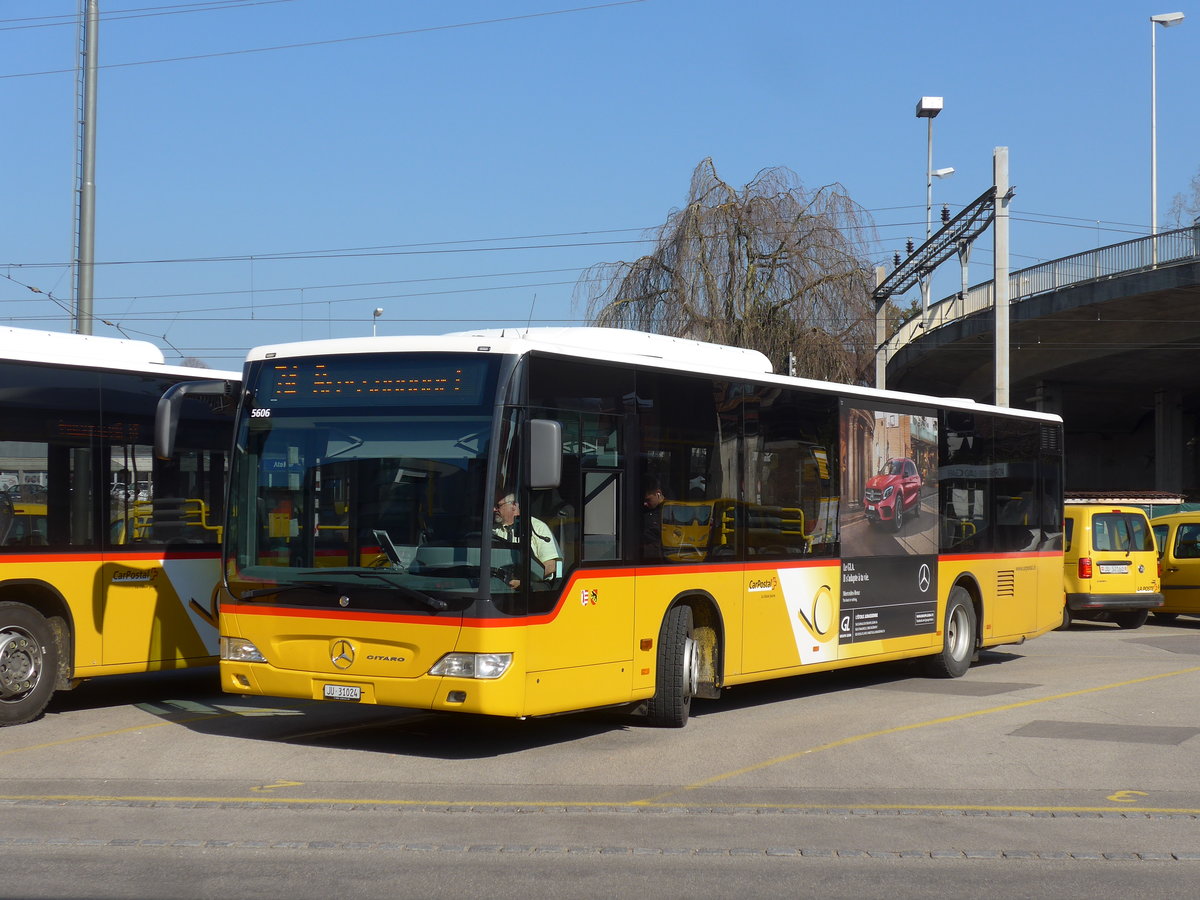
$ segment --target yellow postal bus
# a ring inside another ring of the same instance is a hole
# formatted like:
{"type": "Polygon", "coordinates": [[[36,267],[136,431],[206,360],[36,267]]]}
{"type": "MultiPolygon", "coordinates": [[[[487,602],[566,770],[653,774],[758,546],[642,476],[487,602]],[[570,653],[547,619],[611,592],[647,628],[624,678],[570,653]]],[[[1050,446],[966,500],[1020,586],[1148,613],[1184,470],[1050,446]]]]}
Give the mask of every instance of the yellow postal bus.
{"type": "Polygon", "coordinates": [[[260,347],[246,363],[233,457],[224,573],[232,599],[221,607],[221,680],[228,692],[524,717],[621,704],[667,727],[685,724],[693,697],[715,698],[732,685],[886,660],[925,657],[934,673],[959,677],[983,647],[1019,642],[1058,627],[1062,616],[1062,433],[1058,417],[779,376],[757,352],[633,332],[583,327],[332,341],[260,347]],[[921,477],[902,520],[888,529],[872,528],[866,502],[868,482],[888,459],[910,460],[921,477]]]}
{"type": "Polygon", "coordinates": [[[170,463],[155,462],[152,450],[156,404],[171,385],[213,379],[211,371],[165,365],[161,351],[145,342],[0,327],[0,725],[20,724],[40,715],[54,692],[94,676],[171,669],[216,662],[220,529],[211,523],[222,519],[232,418],[229,401],[219,397],[189,398],[179,408],[177,455],[170,463]]]}

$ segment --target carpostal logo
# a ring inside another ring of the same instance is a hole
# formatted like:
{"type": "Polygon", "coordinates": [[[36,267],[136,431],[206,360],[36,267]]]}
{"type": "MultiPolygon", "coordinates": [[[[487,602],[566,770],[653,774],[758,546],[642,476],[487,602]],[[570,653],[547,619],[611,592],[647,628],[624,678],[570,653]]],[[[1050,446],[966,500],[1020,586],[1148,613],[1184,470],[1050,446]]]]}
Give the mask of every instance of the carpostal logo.
{"type": "Polygon", "coordinates": [[[759,577],[750,579],[747,585],[747,592],[775,592],[778,588],[778,583],[777,578],[773,577],[759,577]]]}
{"type": "Polygon", "coordinates": [[[137,570],[131,569],[117,570],[112,573],[111,584],[116,585],[126,585],[149,584],[153,582],[159,571],[158,567],[145,570],[137,570]]]}

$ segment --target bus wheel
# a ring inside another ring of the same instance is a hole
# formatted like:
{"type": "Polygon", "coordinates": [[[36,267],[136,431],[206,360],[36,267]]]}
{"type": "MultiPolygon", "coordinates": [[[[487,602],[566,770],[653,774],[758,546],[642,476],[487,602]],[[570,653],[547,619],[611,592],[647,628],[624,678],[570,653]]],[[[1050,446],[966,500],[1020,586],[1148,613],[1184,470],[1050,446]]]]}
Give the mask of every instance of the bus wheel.
{"type": "Polygon", "coordinates": [[[1113,613],[1112,618],[1121,629],[1136,629],[1142,627],[1148,619],[1149,614],[1148,610],[1131,610],[1113,613]]]}
{"type": "Polygon", "coordinates": [[[697,643],[692,636],[693,617],[690,607],[681,604],[669,610],[662,627],[658,646],[655,695],[649,702],[647,715],[651,724],[661,727],[683,727],[689,718],[691,701],[697,689],[699,673],[699,655],[697,643]]]}
{"type": "Polygon", "coordinates": [[[0,726],[20,724],[34,719],[41,715],[53,694],[58,664],[58,647],[54,633],[45,618],[29,607],[19,603],[3,602],[0,606],[0,726]]]}
{"type": "Polygon", "coordinates": [[[975,611],[969,594],[964,588],[957,586],[951,589],[947,602],[943,630],[944,641],[942,650],[928,661],[930,673],[938,677],[960,677],[969,669],[975,650],[975,611]]]}

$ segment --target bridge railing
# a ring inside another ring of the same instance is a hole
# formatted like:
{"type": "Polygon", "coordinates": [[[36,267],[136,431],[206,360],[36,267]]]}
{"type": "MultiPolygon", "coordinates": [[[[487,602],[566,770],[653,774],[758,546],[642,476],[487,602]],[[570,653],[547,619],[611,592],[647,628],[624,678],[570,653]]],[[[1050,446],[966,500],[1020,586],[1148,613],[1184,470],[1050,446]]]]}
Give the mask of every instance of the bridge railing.
{"type": "MultiPolygon", "coordinates": [[[[1200,224],[1098,248],[1011,272],[1009,278],[1010,305],[1056,289],[1194,259],[1200,258],[1200,224]]],[[[957,320],[993,308],[994,284],[990,280],[931,304],[926,315],[919,314],[902,325],[886,343],[887,353],[889,357],[920,336],[957,320]]]]}

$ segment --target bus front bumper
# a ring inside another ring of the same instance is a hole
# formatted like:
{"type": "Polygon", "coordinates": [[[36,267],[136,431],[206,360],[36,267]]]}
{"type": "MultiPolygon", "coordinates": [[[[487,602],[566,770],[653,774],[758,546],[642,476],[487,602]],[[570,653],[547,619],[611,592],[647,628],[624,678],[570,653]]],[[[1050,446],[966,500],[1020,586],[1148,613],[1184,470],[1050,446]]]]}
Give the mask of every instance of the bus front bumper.
{"type": "Polygon", "coordinates": [[[454,711],[512,717],[523,716],[523,678],[480,679],[426,675],[413,678],[348,677],[277,669],[268,664],[221,661],[220,666],[221,687],[227,693],[354,704],[379,705],[413,709],[454,711]]]}

